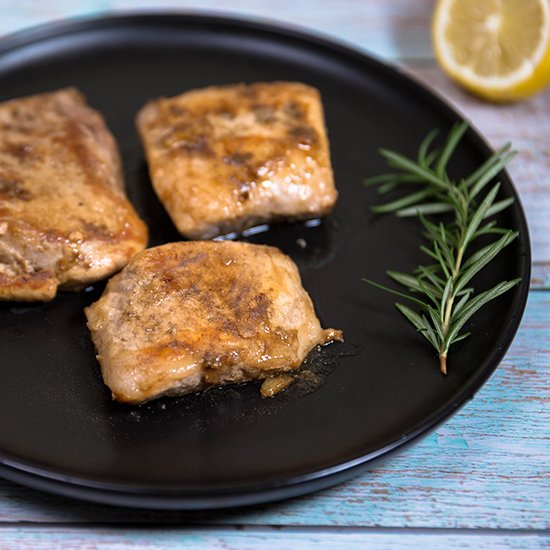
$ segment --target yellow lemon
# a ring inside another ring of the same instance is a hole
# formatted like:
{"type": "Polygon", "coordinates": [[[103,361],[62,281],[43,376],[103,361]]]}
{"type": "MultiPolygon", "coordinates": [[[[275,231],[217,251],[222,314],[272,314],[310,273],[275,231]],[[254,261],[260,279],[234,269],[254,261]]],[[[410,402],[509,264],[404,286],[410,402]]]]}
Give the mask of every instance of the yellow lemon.
{"type": "Polygon", "coordinates": [[[439,0],[434,13],[432,25],[432,37],[436,57],[445,72],[473,93],[492,101],[512,101],[525,98],[537,92],[550,82],[550,0],[439,0]]]}

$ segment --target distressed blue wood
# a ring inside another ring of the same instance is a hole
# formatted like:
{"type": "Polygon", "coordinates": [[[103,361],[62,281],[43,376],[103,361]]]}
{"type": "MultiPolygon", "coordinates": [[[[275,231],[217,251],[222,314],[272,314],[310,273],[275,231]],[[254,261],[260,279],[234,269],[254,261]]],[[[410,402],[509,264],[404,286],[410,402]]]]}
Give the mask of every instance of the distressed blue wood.
{"type": "Polygon", "coordinates": [[[538,262],[533,264],[532,269],[531,286],[532,288],[549,289],[550,287],[550,262],[538,262]]]}
{"type": "Polygon", "coordinates": [[[0,523],[17,521],[54,523],[63,522],[181,523],[231,525],[306,525],[420,528],[438,528],[545,529],[550,526],[550,415],[548,383],[550,348],[550,291],[531,292],[522,326],[504,361],[491,379],[470,403],[423,441],[378,465],[369,473],[347,483],[316,494],[280,503],[235,511],[210,513],[149,512],[112,508],[77,502],[21,488],[8,482],[0,482],[0,523]]]}
{"type": "Polygon", "coordinates": [[[158,548],[165,550],[207,548],[211,550],[287,550],[292,547],[304,550],[340,550],[344,548],[350,550],[387,550],[393,548],[403,550],[434,548],[449,550],[457,549],[468,550],[491,550],[548,548],[550,538],[543,533],[507,533],[502,535],[494,533],[441,533],[435,532],[407,533],[367,532],[343,530],[337,532],[320,529],[303,532],[283,532],[272,529],[248,529],[244,531],[229,530],[213,531],[178,528],[164,531],[139,529],[124,530],[108,528],[94,530],[90,529],[56,528],[46,530],[26,527],[11,527],[0,531],[0,548],[16,548],[20,550],[43,550],[60,547],[66,550],[76,550],[102,548],[115,548],[119,550],[148,550],[158,548]]]}

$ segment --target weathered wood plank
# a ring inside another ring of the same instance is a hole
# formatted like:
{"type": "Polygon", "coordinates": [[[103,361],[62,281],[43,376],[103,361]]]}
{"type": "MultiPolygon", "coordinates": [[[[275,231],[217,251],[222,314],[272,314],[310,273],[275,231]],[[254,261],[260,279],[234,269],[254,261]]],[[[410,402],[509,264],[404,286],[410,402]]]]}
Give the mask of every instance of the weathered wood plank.
{"type": "Polygon", "coordinates": [[[550,289],[550,263],[545,263],[537,262],[532,265],[531,288],[534,289],[550,289]]]}
{"type": "Polygon", "coordinates": [[[79,523],[177,523],[239,525],[307,525],[409,527],[544,529],[550,527],[550,451],[548,427],[550,423],[548,368],[550,353],[550,291],[531,292],[523,324],[505,359],[493,377],[464,409],[422,441],[377,466],[369,473],[343,485],[312,495],[285,502],[239,510],[208,513],[152,512],[112,508],[83,503],[40,493],[0,481],[0,523],[17,521],[79,523]]]}
{"type": "Polygon", "coordinates": [[[343,530],[327,531],[322,528],[301,532],[270,529],[220,530],[204,530],[180,528],[164,529],[118,529],[106,528],[96,529],[12,527],[0,530],[0,549],[37,550],[50,550],[56,548],[67,550],[94,550],[100,548],[134,549],[147,550],[158,548],[165,550],[207,548],[214,550],[286,550],[292,547],[315,550],[321,545],[323,549],[336,549],[405,550],[431,548],[488,550],[507,549],[524,549],[547,548],[550,537],[543,533],[528,533],[522,532],[501,534],[489,532],[482,533],[468,532],[443,533],[437,532],[367,532],[343,530]]]}

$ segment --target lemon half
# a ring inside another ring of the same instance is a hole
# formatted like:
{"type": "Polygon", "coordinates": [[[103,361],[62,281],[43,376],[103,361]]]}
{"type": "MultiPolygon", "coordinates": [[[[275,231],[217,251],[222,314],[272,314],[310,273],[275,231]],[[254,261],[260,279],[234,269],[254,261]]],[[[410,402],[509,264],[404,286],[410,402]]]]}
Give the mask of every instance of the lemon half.
{"type": "Polygon", "coordinates": [[[436,58],[446,73],[472,92],[493,101],[513,101],[527,97],[539,91],[550,82],[550,0],[439,0],[434,13],[432,25],[432,36],[436,58]]]}

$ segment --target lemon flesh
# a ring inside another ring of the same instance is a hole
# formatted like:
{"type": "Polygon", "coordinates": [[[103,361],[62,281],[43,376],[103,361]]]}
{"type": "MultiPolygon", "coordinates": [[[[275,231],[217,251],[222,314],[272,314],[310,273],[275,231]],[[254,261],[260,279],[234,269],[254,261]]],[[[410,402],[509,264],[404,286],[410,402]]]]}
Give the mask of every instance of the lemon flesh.
{"type": "Polygon", "coordinates": [[[435,55],[442,67],[449,75],[471,91],[488,99],[504,101],[521,99],[538,91],[550,82],[550,0],[439,0],[434,16],[432,29],[435,55]]]}

